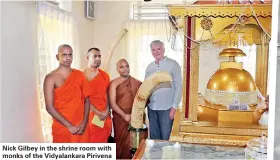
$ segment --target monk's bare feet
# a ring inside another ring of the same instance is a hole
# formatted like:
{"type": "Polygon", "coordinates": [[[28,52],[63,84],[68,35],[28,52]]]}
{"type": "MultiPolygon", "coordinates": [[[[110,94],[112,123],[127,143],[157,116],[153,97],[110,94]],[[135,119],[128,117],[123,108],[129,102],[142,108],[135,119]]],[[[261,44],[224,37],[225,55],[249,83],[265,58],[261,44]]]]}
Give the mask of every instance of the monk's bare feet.
{"type": "Polygon", "coordinates": [[[71,134],[76,134],[80,129],[80,128],[75,126],[71,126],[67,128],[69,129],[67,130],[69,130],[71,134]]]}

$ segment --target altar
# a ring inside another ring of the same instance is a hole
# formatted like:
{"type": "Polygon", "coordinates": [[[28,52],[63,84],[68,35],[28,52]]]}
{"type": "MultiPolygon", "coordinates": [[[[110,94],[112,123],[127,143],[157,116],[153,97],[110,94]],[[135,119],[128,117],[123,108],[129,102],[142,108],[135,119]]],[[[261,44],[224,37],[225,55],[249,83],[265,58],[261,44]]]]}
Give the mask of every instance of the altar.
{"type": "Polygon", "coordinates": [[[269,45],[271,30],[271,1],[265,1],[265,3],[258,1],[251,3],[244,1],[241,3],[237,1],[217,3],[219,1],[199,1],[190,5],[168,5],[170,20],[174,27],[174,32],[184,32],[185,51],[183,77],[183,86],[182,109],[177,111],[174,122],[170,140],[175,141],[199,144],[207,144],[245,147],[249,140],[260,137],[262,133],[267,135],[267,125],[259,123],[262,114],[268,110],[263,103],[266,96],[267,98],[269,45]],[[254,63],[249,64],[255,69],[253,71],[245,70],[243,61],[240,61],[240,57],[250,56],[250,54],[255,56],[254,63]],[[244,46],[255,47],[254,52],[247,51],[244,46]],[[208,48],[214,48],[212,51],[208,48]],[[212,55],[212,58],[206,58],[212,55]],[[235,107],[239,109],[232,109],[235,107]]]}
{"type": "MultiPolygon", "coordinates": [[[[253,153],[249,158],[254,157],[257,159],[266,159],[267,141],[267,124],[259,123],[263,113],[268,114],[268,73],[269,42],[271,35],[271,21],[272,5],[270,0],[265,3],[260,1],[239,3],[241,1],[235,1],[224,3],[218,3],[218,1],[197,1],[196,3],[188,5],[168,5],[169,20],[173,27],[174,35],[183,33],[184,47],[183,85],[182,108],[176,111],[172,130],[169,141],[154,141],[148,140],[144,141],[138,146],[138,144],[131,148],[138,148],[134,156],[135,159],[186,159],[190,158],[211,159],[245,159],[245,153],[253,153]],[[249,71],[240,58],[248,56],[254,54],[253,63],[249,64],[254,70],[249,71]],[[245,46],[254,47],[254,52],[247,50],[245,46]],[[210,61],[204,57],[214,55],[210,61]],[[208,65],[200,65],[206,61],[208,65]],[[209,46],[215,51],[209,51],[209,46]],[[246,150],[250,145],[252,150],[246,150]]],[[[144,107],[149,96],[156,85],[163,82],[172,81],[172,76],[161,73],[160,74],[149,77],[143,82],[146,86],[140,89],[137,94],[132,113],[132,126],[136,128],[142,128],[144,107]]],[[[140,136],[135,136],[131,139],[139,139],[140,136]]]]}

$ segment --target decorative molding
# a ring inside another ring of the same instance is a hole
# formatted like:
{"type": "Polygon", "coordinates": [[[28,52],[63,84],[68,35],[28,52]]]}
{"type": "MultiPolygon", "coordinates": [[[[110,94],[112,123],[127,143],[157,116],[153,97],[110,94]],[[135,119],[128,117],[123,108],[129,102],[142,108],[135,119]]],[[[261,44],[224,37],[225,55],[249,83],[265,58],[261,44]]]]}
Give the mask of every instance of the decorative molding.
{"type": "Polygon", "coordinates": [[[191,5],[187,6],[183,5],[169,5],[170,14],[176,16],[181,16],[186,17],[184,16],[199,17],[215,17],[213,18],[221,17],[223,18],[228,17],[232,18],[233,17],[238,17],[242,15],[244,15],[248,17],[254,16],[254,14],[251,9],[250,7],[251,6],[254,11],[256,16],[259,17],[271,17],[272,15],[272,4],[250,4],[250,6],[245,5],[247,4],[214,4],[210,5],[210,4],[205,5],[201,4],[194,4],[196,5],[191,5]]]}

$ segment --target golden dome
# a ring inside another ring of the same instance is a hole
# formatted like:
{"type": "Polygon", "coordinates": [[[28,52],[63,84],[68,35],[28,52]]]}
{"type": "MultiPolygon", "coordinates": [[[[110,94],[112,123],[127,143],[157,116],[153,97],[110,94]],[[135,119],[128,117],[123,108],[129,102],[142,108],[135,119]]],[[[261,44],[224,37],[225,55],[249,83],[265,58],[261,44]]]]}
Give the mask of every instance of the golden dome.
{"type": "Polygon", "coordinates": [[[230,104],[235,103],[236,98],[238,98],[239,103],[251,105],[257,104],[257,88],[253,78],[249,72],[243,69],[243,64],[240,62],[235,62],[235,56],[247,56],[242,50],[235,48],[228,48],[223,50],[220,54],[220,56],[224,56],[229,57],[229,61],[225,62],[221,62],[221,66],[219,70],[214,73],[209,80],[207,84],[207,88],[205,94],[205,100],[212,104],[225,106],[230,104]]]}
{"type": "Polygon", "coordinates": [[[234,68],[224,68],[226,69],[221,69],[216,72],[215,73],[209,80],[207,85],[207,89],[219,91],[242,92],[249,92],[256,91],[256,86],[254,80],[249,72],[243,69],[242,70],[234,68]]]}

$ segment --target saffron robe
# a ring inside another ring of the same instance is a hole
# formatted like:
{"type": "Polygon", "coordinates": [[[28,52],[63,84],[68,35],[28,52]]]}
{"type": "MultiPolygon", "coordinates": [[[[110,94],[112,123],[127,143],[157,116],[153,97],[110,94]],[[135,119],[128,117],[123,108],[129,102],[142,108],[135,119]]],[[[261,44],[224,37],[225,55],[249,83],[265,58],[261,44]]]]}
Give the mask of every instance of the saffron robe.
{"type": "MultiPolygon", "coordinates": [[[[78,70],[72,69],[72,71],[68,78],[65,81],[63,85],[59,87],[54,89],[54,106],[59,113],[63,116],[73,125],[77,126],[81,124],[84,116],[84,103],[85,97],[89,96],[91,92],[89,84],[82,72],[78,70]]],[[[56,143],[89,143],[89,138],[88,128],[87,126],[82,136],[77,134],[73,135],[67,128],[54,119],[53,120],[52,128],[53,142],[56,143]]]]}
{"type": "MultiPolygon", "coordinates": [[[[90,82],[91,90],[90,101],[93,106],[97,109],[102,112],[106,111],[107,107],[107,101],[108,101],[107,97],[107,93],[110,81],[109,75],[105,72],[98,68],[99,72],[90,82]]],[[[94,112],[90,112],[89,119],[89,126],[90,142],[93,143],[106,143],[108,142],[108,138],[111,134],[112,128],[112,121],[110,115],[106,118],[104,124],[103,128],[100,127],[94,124],[92,124],[92,119],[94,118],[95,114],[94,112]]]]}
{"type": "MultiPolygon", "coordinates": [[[[113,115],[114,133],[114,137],[116,144],[116,158],[119,159],[131,159],[130,154],[130,131],[128,130],[129,122],[126,122],[120,115],[113,111],[113,115]]],[[[129,77],[129,78],[117,86],[116,91],[116,103],[125,114],[131,114],[132,110],[132,107],[135,96],[141,84],[141,82],[132,77],[129,77]]]]}

